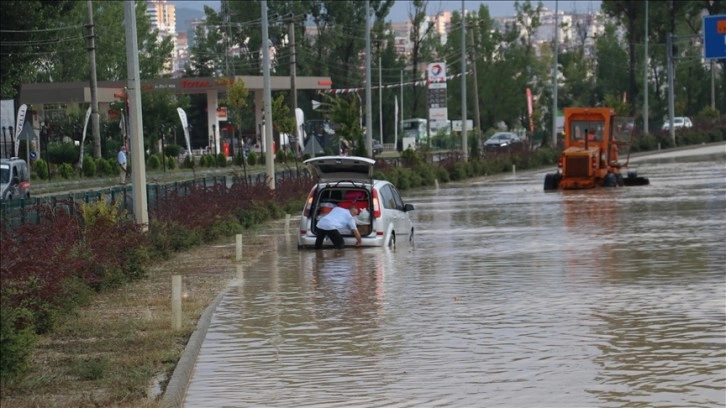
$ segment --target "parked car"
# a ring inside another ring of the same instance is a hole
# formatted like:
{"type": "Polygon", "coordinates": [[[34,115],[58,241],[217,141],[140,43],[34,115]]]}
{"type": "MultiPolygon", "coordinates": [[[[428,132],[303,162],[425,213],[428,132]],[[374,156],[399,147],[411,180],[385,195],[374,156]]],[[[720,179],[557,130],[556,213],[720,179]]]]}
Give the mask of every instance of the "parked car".
{"type": "Polygon", "coordinates": [[[382,143],[381,143],[377,141],[373,141],[372,146],[373,155],[377,155],[382,153],[384,148],[382,143]]]}
{"type": "MultiPolygon", "coordinates": [[[[693,126],[691,121],[689,117],[673,117],[673,123],[674,129],[686,128],[690,128],[693,126]]],[[[670,120],[666,119],[663,124],[662,130],[670,130],[670,120]]]]}
{"type": "Polygon", "coordinates": [[[512,132],[497,132],[490,137],[484,144],[484,150],[499,150],[507,148],[512,148],[523,144],[523,140],[516,134],[512,132]]]}
{"type": "MultiPolygon", "coordinates": [[[[310,192],[304,205],[300,222],[298,241],[298,248],[314,247],[316,238],[316,225],[320,218],[336,206],[347,208],[354,205],[360,209],[360,213],[357,217],[358,230],[362,238],[362,246],[395,246],[397,242],[413,241],[414,227],[408,213],[414,209],[413,204],[405,203],[394,185],[388,181],[373,179],[375,159],[353,156],[326,156],[308,159],[304,163],[316,181],[310,192]]],[[[342,231],[346,246],[354,246],[356,241],[351,231],[342,231]]],[[[326,239],[323,247],[332,247],[332,243],[326,239]]]]}
{"type": "Polygon", "coordinates": [[[30,172],[26,161],[16,157],[6,159],[0,159],[0,199],[6,200],[19,199],[26,199],[30,198],[30,172]]]}

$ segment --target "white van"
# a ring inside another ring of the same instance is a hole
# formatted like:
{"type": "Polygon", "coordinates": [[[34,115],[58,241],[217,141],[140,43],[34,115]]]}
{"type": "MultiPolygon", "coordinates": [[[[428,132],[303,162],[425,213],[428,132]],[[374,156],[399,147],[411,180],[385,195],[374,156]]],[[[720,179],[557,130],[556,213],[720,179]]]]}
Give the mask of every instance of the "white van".
{"type": "Polygon", "coordinates": [[[0,199],[6,200],[19,199],[30,199],[30,172],[27,163],[22,159],[15,157],[7,159],[0,159],[0,199]]]}

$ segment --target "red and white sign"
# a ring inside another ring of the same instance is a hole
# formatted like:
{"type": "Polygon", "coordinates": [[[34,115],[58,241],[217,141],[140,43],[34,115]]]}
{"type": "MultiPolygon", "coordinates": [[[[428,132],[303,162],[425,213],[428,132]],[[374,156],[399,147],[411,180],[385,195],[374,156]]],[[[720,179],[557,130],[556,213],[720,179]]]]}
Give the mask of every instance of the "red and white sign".
{"type": "Polygon", "coordinates": [[[218,107],[217,110],[217,119],[220,121],[227,121],[228,119],[228,111],[227,107],[218,107]]]}

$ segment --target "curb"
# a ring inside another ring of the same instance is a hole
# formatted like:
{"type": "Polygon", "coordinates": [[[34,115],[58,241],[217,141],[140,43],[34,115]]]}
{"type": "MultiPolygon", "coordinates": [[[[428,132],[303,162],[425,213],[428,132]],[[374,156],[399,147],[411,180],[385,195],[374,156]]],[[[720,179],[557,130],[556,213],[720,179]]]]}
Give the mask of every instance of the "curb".
{"type": "Polygon", "coordinates": [[[190,337],[168,383],[162,398],[162,406],[168,408],[173,408],[182,407],[195,365],[203,342],[204,342],[208,328],[215,310],[223,298],[230,289],[221,292],[205,310],[197,323],[197,327],[190,337]]]}

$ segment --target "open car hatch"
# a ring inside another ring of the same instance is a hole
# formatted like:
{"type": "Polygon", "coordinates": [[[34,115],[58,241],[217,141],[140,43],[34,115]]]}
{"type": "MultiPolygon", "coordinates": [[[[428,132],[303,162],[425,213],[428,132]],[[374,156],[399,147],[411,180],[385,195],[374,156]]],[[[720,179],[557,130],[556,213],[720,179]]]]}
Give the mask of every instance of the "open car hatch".
{"type": "Polygon", "coordinates": [[[309,159],[303,162],[311,173],[317,179],[318,183],[325,182],[331,182],[347,180],[350,181],[366,181],[370,182],[373,178],[375,160],[370,158],[353,156],[324,156],[309,159]]]}

